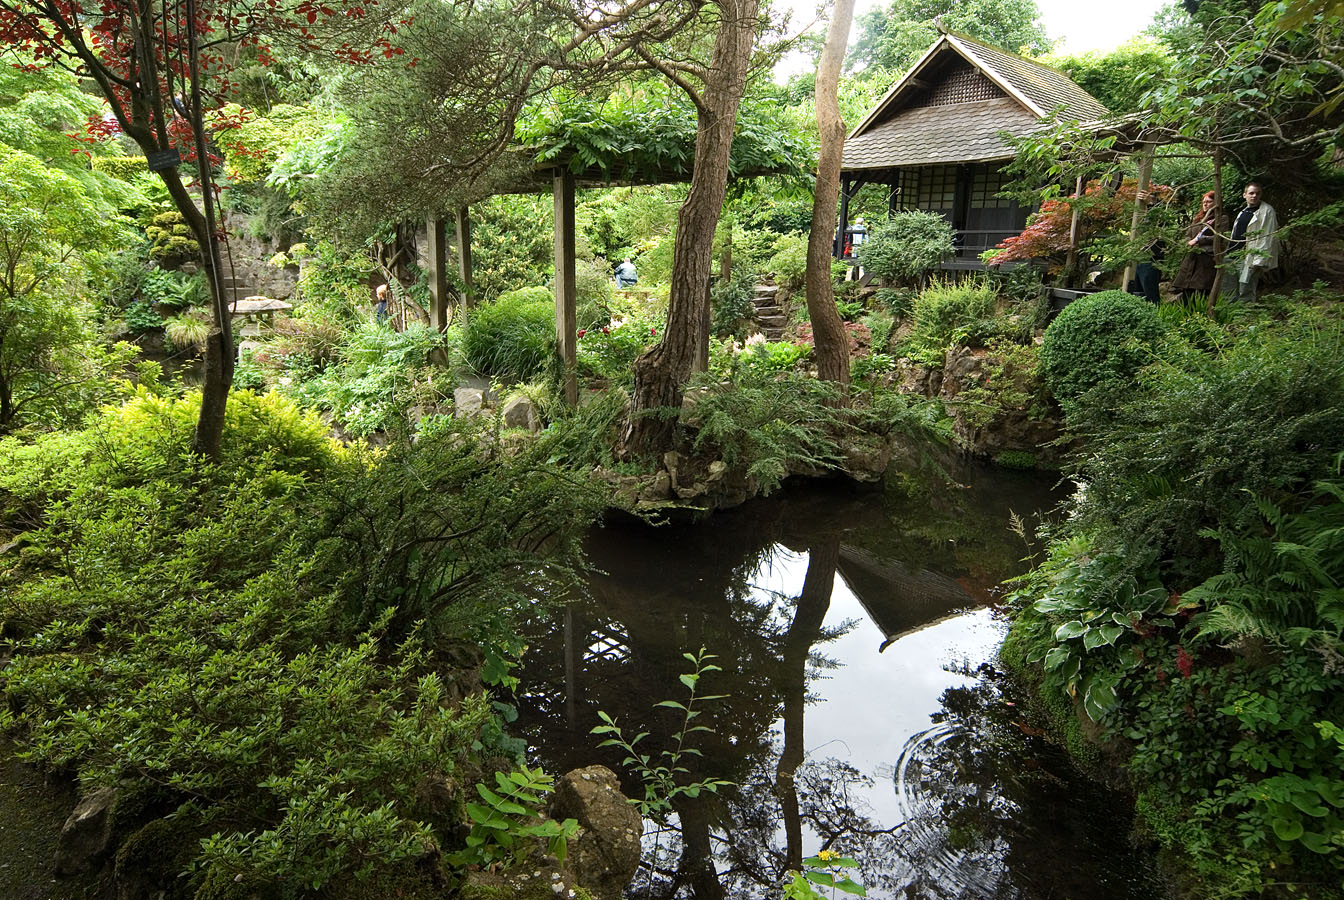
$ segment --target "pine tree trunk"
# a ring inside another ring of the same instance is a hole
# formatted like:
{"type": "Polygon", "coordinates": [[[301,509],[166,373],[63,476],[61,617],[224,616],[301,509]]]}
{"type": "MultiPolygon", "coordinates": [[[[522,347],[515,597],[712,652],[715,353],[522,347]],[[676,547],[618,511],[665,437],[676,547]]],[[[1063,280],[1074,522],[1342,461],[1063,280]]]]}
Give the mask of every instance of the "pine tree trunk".
{"type": "Polygon", "coordinates": [[[719,5],[722,17],[698,111],[696,144],[690,193],[679,211],[671,277],[668,318],[661,342],[636,360],[631,416],[622,441],[624,455],[656,455],[672,447],[676,418],[656,415],[656,410],[680,407],[683,387],[691,373],[699,349],[707,340],[708,283],[712,274],[713,240],[725,197],[731,149],[738,108],[744,90],[756,28],[759,0],[724,0],[719,5]]]}
{"type": "Polygon", "coordinates": [[[849,353],[848,338],[835,303],[831,272],[832,249],[837,217],[836,199],[839,191],[845,133],[838,102],[838,79],[853,16],[854,0],[836,0],[817,74],[815,98],[820,141],[818,167],[806,271],[806,298],[814,339],[814,357],[820,378],[847,387],[849,383],[849,353]]]}

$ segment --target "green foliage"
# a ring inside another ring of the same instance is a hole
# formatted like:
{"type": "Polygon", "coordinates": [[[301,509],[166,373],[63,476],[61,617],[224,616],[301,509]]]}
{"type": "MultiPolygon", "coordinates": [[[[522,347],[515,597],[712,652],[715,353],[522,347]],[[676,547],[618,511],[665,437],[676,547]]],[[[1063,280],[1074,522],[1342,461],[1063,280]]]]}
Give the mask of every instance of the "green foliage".
{"type": "Polygon", "coordinates": [[[1001,339],[991,339],[983,361],[982,371],[963,387],[950,402],[961,418],[975,427],[985,427],[1001,417],[1025,413],[1033,419],[1044,419],[1049,413],[1049,404],[1039,374],[1039,353],[1034,345],[1024,345],[1001,339]]]}
{"type": "Polygon", "coordinates": [[[1344,406],[1338,401],[1344,388],[1344,327],[1304,313],[1284,323],[1258,325],[1215,354],[1166,348],[1167,358],[1140,374],[1139,391],[1117,405],[1114,397],[1085,398],[1073,412],[1079,430],[1088,436],[1091,452],[1077,468],[1090,487],[1077,513],[1083,521],[1121,536],[1125,544],[1143,544],[1172,550],[1180,564],[1208,576],[1212,549],[1200,531],[1225,524],[1237,527],[1257,522],[1258,511],[1249,497],[1281,498],[1310,491],[1315,482],[1329,475],[1337,449],[1344,446],[1344,406]]]}
{"type": "Polygon", "coordinates": [[[0,493],[7,524],[24,522],[26,550],[0,568],[8,719],[32,760],[77,772],[85,784],[159,784],[209,835],[196,853],[191,882],[266,884],[275,897],[319,893],[414,862],[432,867],[456,826],[418,790],[427,777],[451,781],[489,714],[484,697],[461,697],[448,643],[466,639],[489,646],[513,630],[506,611],[530,603],[543,545],[563,570],[596,504],[569,505],[583,493],[530,458],[494,456],[467,424],[376,455],[337,450],[320,422],[277,396],[233,395],[228,406],[222,460],[210,466],[187,453],[200,399],[163,400],[142,395],[82,432],[47,435],[30,444],[0,440],[0,493]]]}
{"type": "Polygon", "coordinates": [[[809,345],[784,341],[778,342],[771,342],[760,340],[749,340],[741,353],[735,356],[732,362],[733,371],[751,373],[758,375],[768,375],[772,373],[787,373],[797,371],[800,363],[810,357],[812,349],[809,345]]]}
{"type": "MultiPolygon", "coordinates": [[[[575,174],[595,168],[612,180],[638,181],[667,180],[669,175],[690,175],[697,128],[697,113],[683,92],[660,81],[649,81],[632,91],[617,91],[597,106],[588,98],[535,108],[519,120],[516,131],[521,144],[535,151],[537,163],[565,162],[575,174]]],[[[813,165],[809,146],[790,128],[783,125],[773,107],[743,105],[738,114],[729,165],[730,177],[758,174],[800,175],[813,165]]]]}
{"type": "Polygon", "coordinates": [[[868,238],[855,252],[858,264],[884,281],[915,285],[920,283],[946,259],[954,255],[954,231],[950,223],[939,214],[920,211],[906,211],[891,215],[886,220],[875,222],[868,238]]]}
{"type": "Polygon", "coordinates": [[[134,335],[143,333],[164,327],[164,320],[152,307],[147,301],[141,300],[133,303],[125,309],[124,318],[128,331],[134,335]]]}
{"type": "Polygon", "coordinates": [[[715,778],[705,778],[691,782],[690,757],[704,755],[690,744],[693,734],[713,732],[712,728],[694,721],[703,713],[697,706],[711,701],[724,699],[727,695],[699,694],[699,681],[708,673],[723,670],[710,662],[716,656],[701,648],[698,653],[682,653],[694,669],[678,677],[690,693],[685,703],[669,699],[654,704],[655,708],[668,708],[681,712],[682,720],[678,729],[672,736],[672,747],[659,751],[657,758],[642,752],[638,744],[649,735],[642,732],[628,739],[615,720],[602,710],[597,713],[603,724],[590,729],[592,734],[609,735],[598,746],[619,748],[627,754],[621,765],[630,766],[643,782],[646,796],[631,801],[639,808],[641,816],[651,816],[664,824],[673,811],[673,801],[679,797],[694,799],[705,793],[714,793],[731,783],[715,778]]]}
{"type": "Polygon", "coordinates": [[[481,305],[472,311],[464,338],[465,359],[477,372],[520,382],[529,381],[547,366],[554,355],[555,337],[555,311],[554,302],[544,288],[529,288],[503,294],[493,303],[481,305]]]}
{"type": "Polygon", "coordinates": [[[90,159],[92,169],[123,181],[129,182],[143,174],[149,174],[146,160],[139,156],[101,156],[90,159]]]}
{"type": "Polygon", "coordinates": [[[1152,77],[1164,72],[1172,61],[1166,49],[1159,43],[1148,38],[1136,38],[1110,51],[1089,51],[1073,54],[1046,54],[1041,61],[1061,71],[1099,101],[1113,113],[1124,114],[1136,112],[1142,108],[1142,98],[1149,88],[1152,77]]]}
{"type": "Polygon", "coordinates": [[[727,280],[716,280],[711,288],[711,307],[712,311],[711,334],[721,337],[731,336],[739,339],[745,337],[746,325],[755,312],[753,300],[756,281],[754,276],[749,274],[727,280]]]}
{"type": "Polygon", "coordinates": [[[466,848],[449,855],[449,861],[458,867],[502,865],[506,867],[523,860],[532,850],[536,839],[545,840],[549,854],[561,862],[565,859],[568,840],[579,831],[578,822],[572,818],[557,822],[543,816],[544,797],[554,790],[554,779],[539,768],[533,769],[521,765],[512,773],[495,772],[495,790],[479,782],[475,788],[482,802],[467,802],[464,809],[472,822],[472,828],[465,840],[466,848]]]}
{"type": "Polygon", "coordinates": [[[334,350],[335,362],[313,377],[277,387],[281,392],[294,397],[311,408],[329,411],[352,435],[365,436],[376,431],[403,432],[409,427],[407,408],[419,401],[441,400],[444,386],[434,387],[428,377],[430,353],[446,346],[445,336],[422,325],[412,325],[401,333],[365,321],[334,350]]]}
{"type": "MultiPolygon", "coordinates": [[[[943,27],[983,41],[1011,53],[1031,54],[1047,51],[1050,45],[1035,0],[893,0],[884,6],[858,16],[858,34],[848,61],[850,66],[882,67],[894,75],[906,71],[939,36],[933,20],[939,19],[943,27]]],[[[895,78],[883,81],[888,87],[895,78]]]]}
{"type": "Polygon", "coordinates": [[[1120,291],[1108,291],[1079,298],[1063,310],[1046,330],[1041,350],[1041,370],[1048,387],[1061,402],[1077,400],[1090,390],[1099,386],[1104,390],[1122,389],[1131,382],[1139,369],[1154,360],[1154,344],[1164,331],[1157,310],[1143,299],[1120,291]]]}
{"type": "Polygon", "coordinates": [[[808,238],[806,234],[786,234],[778,237],[775,242],[775,251],[767,263],[767,271],[774,276],[776,283],[793,291],[801,289],[805,281],[807,262],[808,238]]]}
{"type": "Polygon", "coordinates": [[[49,167],[31,155],[0,145],[0,434],[25,421],[55,423],[71,410],[62,394],[75,401],[92,380],[107,376],[97,362],[108,360],[108,353],[93,351],[82,298],[85,291],[84,276],[100,254],[128,236],[125,221],[102,208],[74,178],[49,167]]]}
{"type": "Polygon", "coordinates": [[[155,307],[172,311],[179,311],[205,302],[208,298],[208,289],[201,275],[188,276],[168,270],[155,268],[143,273],[139,290],[139,294],[143,301],[155,307]]]}
{"type": "Polygon", "coordinates": [[[181,212],[169,211],[155,215],[150,225],[146,226],[145,233],[150,242],[149,255],[155,262],[166,268],[174,268],[189,260],[196,259],[201,251],[181,212]]]}
{"type": "Polygon", "coordinates": [[[473,268],[474,287],[482,300],[491,301],[508,291],[543,284],[548,281],[553,268],[553,212],[550,198],[530,195],[499,195],[473,207],[473,268]]]}
{"type": "Polygon", "coordinates": [[[656,342],[661,323],[655,325],[641,318],[630,318],[613,327],[606,326],[579,331],[577,361],[580,375],[603,379],[615,384],[629,384],[633,382],[633,362],[647,347],[656,342]]]}
{"type": "Polygon", "coordinates": [[[950,281],[931,285],[920,293],[914,304],[913,313],[913,327],[909,339],[910,357],[929,365],[942,366],[946,350],[952,343],[957,331],[993,317],[997,298],[992,288],[982,280],[967,280],[958,282],[950,281]]]}
{"type": "Polygon", "coordinates": [[[230,181],[236,184],[246,184],[265,180],[278,160],[297,144],[315,139],[321,134],[325,124],[312,108],[278,104],[272,106],[263,116],[234,104],[228,104],[216,113],[216,125],[213,132],[216,143],[224,150],[226,169],[230,181]]]}
{"type": "Polygon", "coordinates": [[[696,414],[701,423],[693,444],[696,452],[715,450],[730,467],[745,466],[748,475],[758,480],[763,493],[772,492],[791,471],[837,469],[843,456],[835,435],[854,430],[837,404],[836,388],[798,372],[774,373],[743,367],[733,382],[725,385],[713,378],[692,382],[697,395],[696,414]]]}
{"type": "Polygon", "coordinates": [[[199,351],[203,350],[211,328],[211,323],[202,318],[191,315],[181,315],[168,320],[165,324],[165,336],[174,348],[181,349],[191,348],[199,351]]]}
{"type": "Polygon", "coordinates": [[[866,896],[866,889],[850,877],[845,870],[858,868],[859,864],[855,859],[843,856],[830,850],[822,850],[816,855],[803,859],[804,871],[791,873],[789,883],[785,884],[784,895],[785,900],[822,900],[826,896],[818,891],[817,887],[829,888],[829,897],[834,900],[837,890],[843,893],[862,897],[866,896]]]}

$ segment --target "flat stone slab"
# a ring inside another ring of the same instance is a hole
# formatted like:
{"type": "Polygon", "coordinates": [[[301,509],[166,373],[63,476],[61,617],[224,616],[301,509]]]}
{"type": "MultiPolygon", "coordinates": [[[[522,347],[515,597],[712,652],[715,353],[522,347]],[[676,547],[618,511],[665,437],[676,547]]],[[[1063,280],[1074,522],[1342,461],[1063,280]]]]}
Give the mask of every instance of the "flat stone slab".
{"type": "Polygon", "coordinates": [[[292,309],[292,304],[285,301],[259,296],[252,296],[229,304],[232,316],[250,316],[260,314],[272,314],[292,309]]]}

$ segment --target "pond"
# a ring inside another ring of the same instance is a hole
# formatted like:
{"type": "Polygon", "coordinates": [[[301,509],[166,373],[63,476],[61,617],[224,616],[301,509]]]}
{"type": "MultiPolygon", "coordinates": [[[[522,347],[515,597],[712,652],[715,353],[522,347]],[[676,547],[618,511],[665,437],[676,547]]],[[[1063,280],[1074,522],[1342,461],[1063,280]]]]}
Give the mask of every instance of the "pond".
{"type": "Polygon", "coordinates": [[[600,761],[619,773],[628,796],[644,796],[642,782],[622,762],[626,754],[590,733],[602,712],[616,719],[627,739],[647,731],[637,747],[656,765],[672,750],[685,713],[660,701],[688,702],[689,690],[679,677],[695,669],[684,654],[707,650],[721,670],[704,672],[697,690],[724,698],[696,702],[694,724],[707,728],[687,735],[686,779],[732,782],[718,792],[678,798],[663,830],[646,818],[645,862],[627,896],[779,897],[779,880],[804,857],[826,848],[858,859],[869,897],[1145,900],[1163,893],[1145,853],[1130,848],[1128,802],[1093,785],[1041,733],[994,662],[1006,625],[995,607],[1003,580],[1025,570],[1037,549],[1027,536],[1059,500],[1051,478],[964,466],[949,485],[936,478],[894,492],[837,484],[793,489],[694,524],[653,527],[629,520],[611,523],[588,536],[589,559],[599,570],[567,607],[532,621],[521,670],[516,731],[527,739],[534,759],[556,774],[600,761]]]}

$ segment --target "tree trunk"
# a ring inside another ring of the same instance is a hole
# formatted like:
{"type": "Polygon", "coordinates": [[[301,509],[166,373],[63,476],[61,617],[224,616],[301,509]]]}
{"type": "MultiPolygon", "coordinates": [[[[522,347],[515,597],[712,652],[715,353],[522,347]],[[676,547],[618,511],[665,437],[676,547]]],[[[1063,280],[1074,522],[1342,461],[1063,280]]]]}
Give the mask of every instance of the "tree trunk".
{"type": "Polygon", "coordinates": [[[839,192],[845,130],[838,103],[838,80],[853,16],[854,0],[836,0],[817,74],[815,97],[820,142],[818,166],[806,270],[806,299],[814,337],[814,354],[820,378],[844,386],[849,384],[849,355],[848,338],[835,303],[831,272],[832,238],[836,230],[836,199],[839,192]]]}
{"type": "MultiPolygon", "coordinates": [[[[1223,277],[1224,256],[1226,245],[1223,236],[1215,225],[1212,250],[1214,262],[1214,280],[1207,299],[1207,314],[1212,317],[1216,303],[1220,295],[1223,277]]],[[[1214,147],[1213,158],[1214,196],[1215,224],[1224,211],[1222,183],[1223,146],[1214,147]]]]}
{"type": "Polygon", "coordinates": [[[725,196],[732,142],[739,103],[744,92],[756,28],[759,0],[724,0],[719,5],[722,17],[705,83],[698,105],[697,134],[690,192],[678,215],[667,322],[661,341],[636,361],[631,414],[622,440],[623,455],[658,454],[672,447],[675,419],[655,414],[657,410],[680,407],[683,387],[691,373],[699,349],[707,340],[705,305],[709,302],[706,287],[712,274],[713,239],[725,196]]]}
{"type": "MultiPolygon", "coordinates": [[[[784,743],[776,774],[776,789],[780,799],[786,837],[786,868],[795,871],[802,870],[802,823],[795,779],[796,771],[805,759],[804,726],[807,662],[812,647],[820,638],[823,624],[830,605],[839,558],[840,536],[835,534],[822,537],[809,548],[809,560],[803,587],[783,648],[784,693],[783,732],[784,743]]],[[[839,0],[851,4],[853,0],[839,0]]]]}
{"type": "Polygon", "coordinates": [[[192,452],[214,460],[220,455],[228,395],[232,385],[235,363],[229,299],[225,297],[218,269],[219,262],[215,255],[212,230],[214,225],[198,207],[183,184],[176,169],[168,169],[159,173],[177,209],[183,216],[201,248],[200,261],[205,280],[211,291],[212,325],[205,344],[201,407],[191,445],[192,452]]]}

